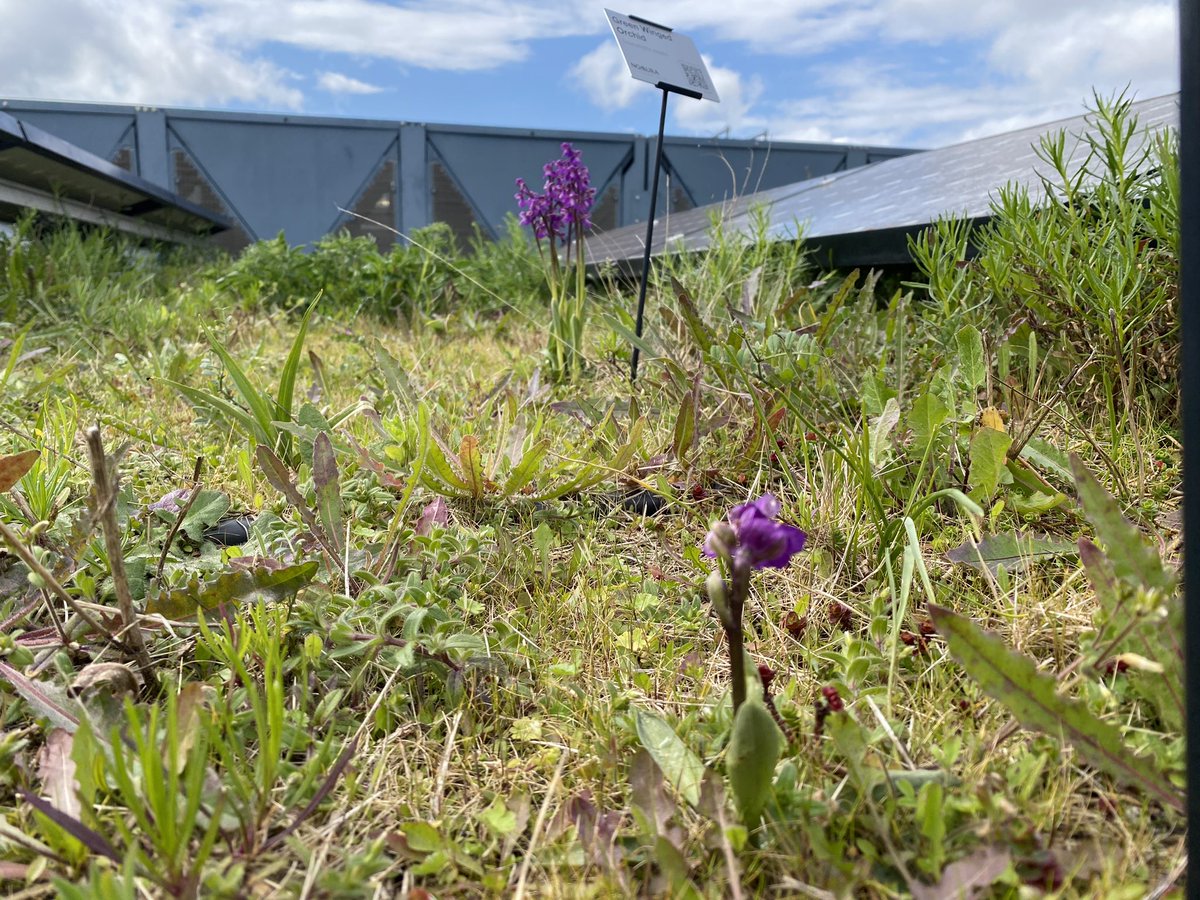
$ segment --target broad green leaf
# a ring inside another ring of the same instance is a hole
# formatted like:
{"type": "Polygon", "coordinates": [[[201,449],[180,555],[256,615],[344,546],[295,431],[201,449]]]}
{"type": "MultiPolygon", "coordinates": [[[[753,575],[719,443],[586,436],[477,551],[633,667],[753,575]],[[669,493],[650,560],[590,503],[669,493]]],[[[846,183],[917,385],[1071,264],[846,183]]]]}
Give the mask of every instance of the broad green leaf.
{"type": "Polygon", "coordinates": [[[1058,694],[1056,678],[1039,670],[1033,659],[1009,649],[998,637],[983,630],[969,619],[941,606],[930,604],[928,608],[933,621],[955,658],[986,693],[1004,704],[1024,727],[1040,731],[1065,741],[1074,747],[1084,761],[1106,771],[1181,813],[1184,807],[1181,793],[1154,770],[1152,760],[1132,754],[1117,728],[1098,718],[1083,703],[1058,694]]]}
{"type": "Polygon", "coordinates": [[[85,715],[82,706],[78,700],[68,695],[65,689],[51,682],[31,679],[9,664],[0,659],[0,677],[7,681],[37,715],[46,717],[52,727],[74,732],[85,715]]]}
{"type": "Polygon", "coordinates": [[[316,437],[313,444],[313,458],[312,471],[318,514],[331,545],[340,552],[344,549],[343,530],[343,508],[338,469],[329,435],[325,432],[320,432],[316,437]]]}
{"type": "Polygon", "coordinates": [[[550,448],[549,440],[543,438],[537,441],[525,451],[520,460],[510,473],[503,486],[503,493],[507,496],[515,495],[527,486],[538,475],[540,464],[550,448]]]}
{"type": "MultiPolygon", "coordinates": [[[[1111,622],[1119,613],[1122,593],[1116,575],[1109,560],[1096,544],[1086,538],[1080,538],[1078,542],[1079,553],[1085,574],[1095,593],[1105,618],[1111,622]]],[[[1123,629],[1124,624],[1120,623],[1117,627],[1123,629]]]]}
{"type": "Polygon", "coordinates": [[[133,556],[124,558],[126,577],[130,593],[133,599],[138,602],[144,600],[147,589],[147,581],[149,560],[144,556],[133,556]]]}
{"type": "MultiPolygon", "coordinates": [[[[672,449],[676,459],[682,464],[686,466],[686,458],[692,447],[696,437],[697,398],[694,391],[689,391],[682,398],[680,404],[673,431],[672,449]]],[[[698,380],[696,386],[698,388],[698,380]]]]}
{"type": "Polygon", "coordinates": [[[661,349],[649,342],[645,336],[638,337],[634,330],[615,318],[609,318],[606,324],[613,330],[614,334],[636,349],[647,359],[656,359],[661,357],[662,353],[661,349]]]}
{"type": "Polygon", "coordinates": [[[949,414],[951,409],[934,393],[926,392],[919,396],[913,403],[906,420],[914,439],[914,449],[918,457],[922,456],[949,414]]]}
{"type": "Polygon", "coordinates": [[[677,811],[676,805],[664,789],[664,774],[648,750],[642,749],[635,754],[630,766],[629,778],[631,789],[631,798],[635,813],[640,814],[642,830],[652,835],[661,835],[667,832],[670,819],[677,811]]]}
{"type": "Polygon", "coordinates": [[[1021,515],[1030,517],[1037,516],[1063,505],[1068,499],[1066,495],[1061,493],[1048,494],[1040,492],[1036,492],[1026,497],[1015,494],[1008,499],[1008,506],[1015,512],[1021,515]]]}
{"type": "Polygon", "coordinates": [[[28,450],[22,452],[0,457],[0,493],[8,491],[29,471],[40,455],[40,450],[28,450]]]}
{"type": "Polygon", "coordinates": [[[374,344],[376,360],[381,374],[388,389],[392,394],[401,409],[405,406],[412,407],[417,405],[417,396],[406,373],[395,358],[377,339],[374,344]]]}
{"type": "Polygon", "coordinates": [[[319,564],[315,560],[278,569],[228,570],[209,581],[202,581],[196,576],[180,587],[150,599],[146,608],[147,615],[157,614],[173,620],[185,620],[195,615],[198,608],[206,612],[226,603],[237,605],[259,598],[271,602],[282,602],[292,597],[315,577],[319,564]]]}
{"type": "Polygon", "coordinates": [[[1103,545],[1117,577],[1134,586],[1167,592],[1173,586],[1174,578],[1165,568],[1156,549],[1149,545],[1138,528],[1123,517],[1116,502],[1100,484],[1077,456],[1071,455],[1071,462],[1079,497],[1085,514],[1103,545]]]}
{"type": "Polygon", "coordinates": [[[1178,635],[1182,634],[1183,601],[1177,592],[1172,592],[1165,600],[1165,613],[1157,602],[1152,609],[1136,601],[1130,588],[1119,580],[1108,557],[1090,539],[1081,538],[1078,543],[1081,562],[1101,608],[1097,621],[1106,637],[1125,635],[1113,651],[1131,649],[1147,655],[1163,669],[1157,676],[1131,672],[1129,678],[1135,690],[1153,704],[1166,728],[1176,732],[1182,731],[1184,723],[1179,691],[1183,676],[1178,635]]]}
{"type": "Polygon", "coordinates": [[[433,825],[423,822],[411,822],[403,824],[400,829],[404,836],[409,849],[420,854],[431,853],[443,847],[443,840],[437,829],[433,825]]]}
{"type": "Polygon", "coordinates": [[[500,797],[496,797],[491,806],[477,814],[476,818],[492,832],[502,837],[507,836],[515,830],[517,821],[516,816],[508,807],[500,797]]]}
{"type": "Polygon", "coordinates": [[[313,403],[305,402],[295,414],[295,423],[310,428],[315,432],[332,432],[335,423],[331,423],[313,403]]]}
{"type": "Polygon", "coordinates": [[[984,384],[987,374],[981,333],[974,326],[968,325],[961,328],[955,337],[958,359],[958,370],[965,385],[969,390],[974,391],[984,384]]]}
{"type": "Polygon", "coordinates": [[[211,346],[220,359],[235,387],[242,401],[250,411],[260,434],[274,450],[277,433],[272,424],[276,417],[274,413],[273,404],[267,396],[259,392],[241,367],[215,336],[209,333],[208,338],[211,346]]]}
{"type": "Polygon", "coordinates": [[[197,544],[201,541],[204,530],[216,524],[230,508],[230,498],[221,491],[205,489],[199,492],[188,511],[181,527],[193,544],[197,544]]]}
{"type": "Polygon", "coordinates": [[[995,493],[1007,460],[1006,454],[1013,441],[1009,434],[991,428],[981,427],[975,432],[970,445],[970,475],[973,495],[988,499],[995,493]]]}
{"type": "Polygon", "coordinates": [[[1036,534],[1020,532],[1008,532],[985,538],[977,544],[968,541],[946,552],[946,556],[950,561],[971,566],[979,570],[986,568],[996,575],[1001,565],[1010,573],[1022,571],[1037,560],[1077,554],[1075,543],[1057,540],[1036,534]]]}
{"type": "Polygon", "coordinates": [[[1015,459],[1007,458],[1005,467],[1012,479],[1013,484],[1030,493],[1042,493],[1052,497],[1057,493],[1052,486],[1048,483],[1025,461],[1019,457],[1015,459]]]}
{"type": "Polygon", "coordinates": [[[1031,464],[1051,473],[1065,480],[1072,480],[1069,457],[1049,442],[1036,436],[1027,439],[1018,456],[1031,464]]]}
{"type": "Polygon", "coordinates": [[[751,828],[758,824],[762,812],[771,794],[775,766],[784,748],[784,739],[776,723],[760,699],[752,696],[743,702],[736,715],[726,755],[726,771],[743,824],[751,828]]]}
{"type": "Polygon", "coordinates": [[[888,400],[897,397],[896,392],[885,385],[877,374],[869,373],[864,377],[860,390],[860,399],[867,416],[874,417],[881,415],[888,400]]]}
{"type": "Polygon", "coordinates": [[[430,423],[428,408],[424,403],[418,407],[418,431],[425,450],[421,478],[426,485],[437,492],[471,496],[470,485],[453,469],[449,461],[449,453],[430,423]]]}
{"type": "Polygon", "coordinates": [[[546,522],[541,522],[534,531],[532,537],[537,556],[543,575],[549,577],[552,572],[552,558],[551,553],[555,540],[555,533],[546,522]]]}
{"type": "Polygon", "coordinates": [[[285,497],[289,504],[296,508],[310,528],[314,528],[317,523],[307,503],[294,484],[291,471],[267,445],[259,445],[255,454],[261,470],[269,483],[285,497]]]}
{"type": "Polygon", "coordinates": [[[636,728],[640,741],[662,771],[665,778],[691,806],[696,806],[700,800],[700,787],[705,771],[703,762],[675,733],[673,729],[660,717],[639,709],[636,714],[636,728]]]}

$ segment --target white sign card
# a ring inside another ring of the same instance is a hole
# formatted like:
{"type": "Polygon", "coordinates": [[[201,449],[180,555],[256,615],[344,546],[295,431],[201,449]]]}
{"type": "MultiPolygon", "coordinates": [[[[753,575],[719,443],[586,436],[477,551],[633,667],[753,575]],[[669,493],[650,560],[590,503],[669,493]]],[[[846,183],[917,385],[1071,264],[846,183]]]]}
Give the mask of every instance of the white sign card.
{"type": "Polygon", "coordinates": [[[606,9],[606,15],[633,78],[658,86],[676,88],[718,103],[719,97],[700,54],[690,38],[676,32],[606,9]]]}

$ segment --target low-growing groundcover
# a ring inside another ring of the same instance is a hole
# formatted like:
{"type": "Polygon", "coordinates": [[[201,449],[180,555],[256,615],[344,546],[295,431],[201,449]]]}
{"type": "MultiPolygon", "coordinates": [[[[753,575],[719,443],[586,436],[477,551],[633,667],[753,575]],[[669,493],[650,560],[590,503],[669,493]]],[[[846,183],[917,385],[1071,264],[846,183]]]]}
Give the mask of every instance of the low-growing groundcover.
{"type": "Polygon", "coordinates": [[[518,235],[459,257],[444,235],[388,256],[343,237],[303,257],[274,242],[233,261],[132,250],[110,235],[24,226],[0,245],[0,526],[0,878],[8,896],[124,897],[423,896],[1159,896],[1182,889],[1182,751],[1176,391],[1177,180],[1172,136],[1133,150],[1126,101],[1098,101],[1091,184],[1053,183],[1055,202],[1035,209],[1016,191],[997,197],[997,219],[973,240],[947,221],[916,243],[919,274],[820,273],[797,246],[721,235],[707,254],[666,259],[654,275],[639,385],[629,388],[630,294],[605,276],[591,284],[583,373],[555,385],[544,374],[547,312],[537,254],[518,235]],[[729,670],[745,678],[735,725],[729,670]]]}

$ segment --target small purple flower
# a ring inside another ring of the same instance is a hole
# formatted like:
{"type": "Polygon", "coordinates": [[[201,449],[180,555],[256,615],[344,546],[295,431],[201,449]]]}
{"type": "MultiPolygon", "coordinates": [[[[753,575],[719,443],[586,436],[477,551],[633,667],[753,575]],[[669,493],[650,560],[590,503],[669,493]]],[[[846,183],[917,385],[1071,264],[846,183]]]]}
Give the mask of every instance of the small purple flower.
{"type": "Polygon", "coordinates": [[[804,549],[807,537],[805,532],[793,526],[775,521],[780,509],[779,501],[773,494],[766,494],[756,500],[736,506],[728,513],[728,523],[718,523],[706,536],[703,548],[705,554],[711,558],[730,553],[733,564],[753,569],[786,567],[792,556],[804,549]]]}

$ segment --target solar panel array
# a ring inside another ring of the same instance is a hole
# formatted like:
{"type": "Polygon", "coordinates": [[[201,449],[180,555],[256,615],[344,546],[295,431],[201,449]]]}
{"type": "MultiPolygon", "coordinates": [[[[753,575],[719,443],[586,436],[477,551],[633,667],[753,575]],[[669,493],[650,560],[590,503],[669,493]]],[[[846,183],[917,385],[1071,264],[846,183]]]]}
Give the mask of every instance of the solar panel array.
{"type": "Polygon", "coordinates": [[[134,175],[115,164],[87,152],[33,126],[0,111],[0,215],[13,219],[29,208],[103,225],[152,238],[176,241],[213,234],[229,227],[220,217],[134,175]]]}
{"type": "MultiPolygon", "coordinates": [[[[712,242],[714,221],[727,231],[751,234],[758,223],[756,217],[765,218],[768,237],[792,241],[799,235],[828,256],[833,265],[908,263],[907,237],[942,217],[950,216],[978,220],[987,219],[996,191],[1007,184],[1025,185],[1035,197],[1044,194],[1039,174],[1052,175],[1036,150],[1042,137],[1064,131],[1070,169],[1077,172],[1089,152],[1088,136],[1097,136],[1097,125],[1089,114],[883,161],[714,204],[656,219],[653,252],[702,250],[712,242]]],[[[646,224],[640,224],[590,236],[587,249],[589,261],[629,264],[644,257],[646,224]]],[[[1154,131],[1179,125],[1178,93],[1131,104],[1139,124],[1131,153],[1154,131]]]]}

